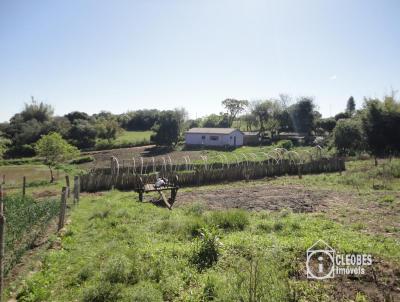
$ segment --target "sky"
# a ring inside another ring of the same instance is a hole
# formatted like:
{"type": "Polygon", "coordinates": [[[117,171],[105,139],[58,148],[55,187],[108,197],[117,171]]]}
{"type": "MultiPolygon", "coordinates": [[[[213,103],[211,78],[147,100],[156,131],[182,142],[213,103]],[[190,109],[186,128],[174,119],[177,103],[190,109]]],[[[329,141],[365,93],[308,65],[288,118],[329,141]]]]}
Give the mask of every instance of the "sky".
{"type": "Polygon", "coordinates": [[[22,109],[32,96],[53,106],[58,116],[76,110],[94,113],[104,110],[117,113],[146,108],[171,109],[185,106],[191,118],[224,111],[220,102],[227,98],[246,99],[250,101],[277,97],[281,92],[295,97],[312,96],[323,116],[330,116],[344,110],[348,98],[353,95],[359,108],[364,97],[378,97],[400,88],[400,0],[275,0],[180,0],[113,0],[84,0],[44,1],[0,0],[0,121],[5,121],[22,109]]]}

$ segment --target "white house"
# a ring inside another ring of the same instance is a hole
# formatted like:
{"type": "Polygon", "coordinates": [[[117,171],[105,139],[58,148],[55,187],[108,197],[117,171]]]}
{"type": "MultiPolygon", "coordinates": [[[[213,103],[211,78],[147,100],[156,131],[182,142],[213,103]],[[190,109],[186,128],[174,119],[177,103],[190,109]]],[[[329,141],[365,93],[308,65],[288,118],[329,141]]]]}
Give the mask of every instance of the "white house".
{"type": "Polygon", "coordinates": [[[193,145],[216,146],[242,146],[244,134],[239,130],[232,128],[193,128],[185,133],[185,141],[186,145],[193,145]]]}

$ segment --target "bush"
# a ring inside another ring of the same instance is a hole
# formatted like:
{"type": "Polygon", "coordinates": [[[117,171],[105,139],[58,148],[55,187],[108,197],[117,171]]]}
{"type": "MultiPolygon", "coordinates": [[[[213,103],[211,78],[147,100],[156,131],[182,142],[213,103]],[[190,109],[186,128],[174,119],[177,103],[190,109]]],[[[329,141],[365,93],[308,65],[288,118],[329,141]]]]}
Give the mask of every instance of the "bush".
{"type": "Polygon", "coordinates": [[[93,267],[90,265],[86,265],[84,266],[83,266],[81,270],[80,270],[78,274],[77,279],[81,282],[88,280],[93,274],[93,267]]]}
{"type": "Polygon", "coordinates": [[[0,160],[0,166],[17,165],[25,165],[30,164],[28,165],[35,164],[42,164],[42,160],[39,158],[19,158],[21,159],[16,159],[0,160]]]}
{"type": "Polygon", "coordinates": [[[195,247],[193,251],[190,259],[191,263],[195,265],[199,271],[201,271],[214,265],[218,260],[220,253],[220,243],[215,229],[210,230],[202,229],[201,232],[201,237],[197,241],[195,247]]]}
{"type": "Polygon", "coordinates": [[[163,300],[162,294],[160,290],[156,288],[156,287],[153,283],[146,281],[142,281],[125,293],[122,299],[122,301],[131,302],[162,302],[163,300]]]}
{"type": "Polygon", "coordinates": [[[26,186],[29,187],[36,187],[45,186],[49,184],[49,181],[47,180],[35,180],[37,181],[32,181],[27,183],[26,186]]]}
{"type": "Polygon", "coordinates": [[[119,255],[111,258],[105,265],[103,273],[103,278],[111,283],[128,283],[131,278],[131,268],[132,266],[128,258],[123,255],[119,255]]]}
{"type": "Polygon", "coordinates": [[[85,163],[92,162],[95,160],[93,156],[82,156],[84,157],[80,157],[76,159],[73,159],[71,162],[70,160],[70,164],[81,164],[85,163]]]}
{"type": "Polygon", "coordinates": [[[218,280],[215,276],[211,275],[212,276],[207,276],[207,278],[205,282],[203,290],[203,294],[202,301],[212,301],[216,300],[217,297],[218,299],[218,290],[217,288],[218,280]]]}
{"type": "Polygon", "coordinates": [[[277,148],[283,148],[287,150],[291,150],[294,146],[292,141],[290,140],[281,140],[277,142],[276,145],[277,148]]]}
{"type": "Polygon", "coordinates": [[[182,219],[177,219],[169,218],[161,222],[156,228],[158,232],[162,233],[166,233],[173,234],[181,238],[181,239],[185,239],[189,237],[196,237],[200,235],[200,230],[206,226],[205,220],[201,217],[195,216],[182,219]]]}
{"type": "Polygon", "coordinates": [[[85,302],[104,302],[115,301],[119,299],[120,299],[121,295],[119,294],[119,290],[111,284],[107,282],[98,282],[83,290],[83,299],[81,299],[85,302]]]}
{"type": "Polygon", "coordinates": [[[256,255],[253,250],[253,255],[249,255],[249,259],[239,257],[233,262],[234,270],[229,276],[230,280],[229,279],[226,285],[226,297],[228,301],[269,301],[274,302],[289,301],[289,297],[290,291],[287,280],[287,273],[283,267],[278,264],[280,263],[278,255],[256,255]]]}
{"type": "Polygon", "coordinates": [[[211,224],[217,227],[224,228],[222,229],[235,231],[238,230],[244,230],[247,225],[249,225],[249,220],[248,213],[243,210],[235,209],[236,210],[218,211],[212,212],[209,218],[211,224]]]}

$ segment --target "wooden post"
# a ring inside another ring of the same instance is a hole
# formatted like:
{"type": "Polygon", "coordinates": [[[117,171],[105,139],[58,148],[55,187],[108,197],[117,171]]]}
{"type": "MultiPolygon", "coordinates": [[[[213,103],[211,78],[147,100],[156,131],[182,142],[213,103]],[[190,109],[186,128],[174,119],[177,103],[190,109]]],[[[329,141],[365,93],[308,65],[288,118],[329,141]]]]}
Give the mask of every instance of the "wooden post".
{"type": "Polygon", "coordinates": [[[6,176],[4,173],[2,179],[2,184],[4,185],[5,184],[6,176]]]}
{"type": "Polygon", "coordinates": [[[22,192],[22,196],[25,197],[26,193],[26,178],[27,177],[23,176],[23,183],[22,192]]]}
{"type": "Polygon", "coordinates": [[[74,179],[74,203],[79,203],[79,199],[80,187],[79,176],[75,176],[74,179]]]}
{"type": "Polygon", "coordinates": [[[64,226],[65,213],[66,209],[67,192],[68,188],[64,187],[63,186],[61,194],[60,207],[59,219],[58,226],[58,231],[60,231],[64,226]]]}
{"type": "Polygon", "coordinates": [[[4,282],[4,258],[5,238],[5,229],[6,219],[4,215],[4,207],[3,202],[4,202],[3,198],[4,194],[3,191],[3,187],[4,186],[0,185],[0,302],[2,301],[4,282]]]}
{"type": "Polygon", "coordinates": [[[66,186],[68,190],[67,191],[67,198],[70,198],[70,182],[69,175],[66,175],[65,178],[66,182],[66,186]]]}
{"type": "Polygon", "coordinates": [[[302,179],[302,168],[301,164],[298,164],[298,175],[299,179],[302,179]]]}
{"type": "Polygon", "coordinates": [[[140,188],[139,193],[139,201],[142,202],[143,202],[143,192],[140,188]]]}

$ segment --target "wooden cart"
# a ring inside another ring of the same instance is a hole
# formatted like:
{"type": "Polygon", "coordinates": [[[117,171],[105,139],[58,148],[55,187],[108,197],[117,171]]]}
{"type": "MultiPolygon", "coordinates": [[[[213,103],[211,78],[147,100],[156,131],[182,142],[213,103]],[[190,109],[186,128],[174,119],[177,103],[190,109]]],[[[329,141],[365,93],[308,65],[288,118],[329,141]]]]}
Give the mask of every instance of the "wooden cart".
{"type": "Polygon", "coordinates": [[[169,209],[171,210],[176,198],[179,187],[178,182],[178,177],[176,174],[174,181],[166,186],[160,187],[155,187],[154,184],[144,184],[142,178],[140,178],[140,188],[136,189],[136,193],[137,191],[139,195],[139,201],[143,202],[143,197],[144,193],[153,192],[158,192],[160,197],[158,200],[152,202],[156,204],[164,205],[169,209]],[[170,191],[170,196],[167,200],[167,198],[164,193],[164,191],[170,191]]]}

